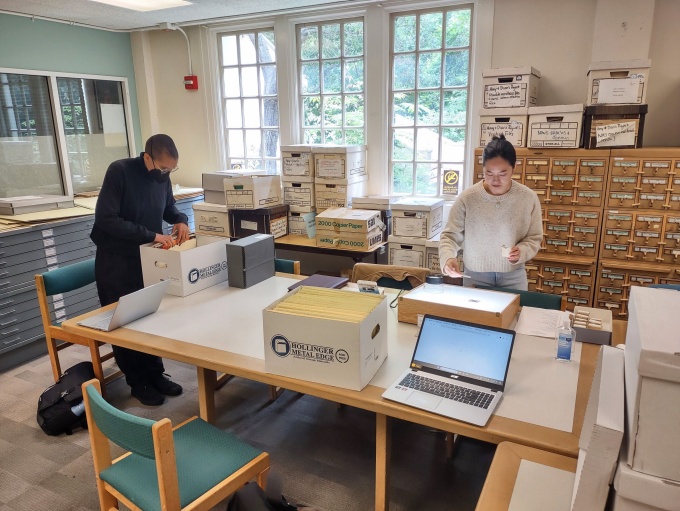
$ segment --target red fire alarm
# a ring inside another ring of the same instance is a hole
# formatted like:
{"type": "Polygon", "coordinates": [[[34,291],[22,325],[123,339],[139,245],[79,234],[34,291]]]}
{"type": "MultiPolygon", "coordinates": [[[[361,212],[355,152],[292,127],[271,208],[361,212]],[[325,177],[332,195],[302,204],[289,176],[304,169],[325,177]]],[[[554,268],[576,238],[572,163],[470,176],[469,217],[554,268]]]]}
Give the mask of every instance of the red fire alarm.
{"type": "Polygon", "coordinates": [[[193,75],[188,75],[190,76],[184,76],[184,81],[185,89],[190,90],[197,90],[198,88],[198,81],[197,76],[193,75]]]}

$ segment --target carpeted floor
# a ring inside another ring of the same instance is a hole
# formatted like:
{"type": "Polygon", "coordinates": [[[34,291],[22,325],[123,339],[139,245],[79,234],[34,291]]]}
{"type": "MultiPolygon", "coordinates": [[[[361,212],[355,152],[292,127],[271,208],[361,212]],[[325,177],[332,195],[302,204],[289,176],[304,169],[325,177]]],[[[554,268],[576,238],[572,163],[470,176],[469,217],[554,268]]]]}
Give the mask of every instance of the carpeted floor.
{"type": "MultiPolygon", "coordinates": [[[[274,402],[268,402],[269,389],[266,385],[235,378],[217,393],[217,425],[270,454],[273,471],[282,478],[284,495],[292,502],[312,505],[328,511],[370,511],[374,504],[374,480],[375,418],[372,413],[349,407],[338,409],[334,403],[287,391],[274,402]]],[[[49,359],[45,356],[0,374],[0,511],[81,511],[98,509],[98,503],[87,432],[82,430],[71,436],[49,437],[38,428],[35,417],[38,396],[52,381],[49,359]]],[[[445,459],[445,434],[395,419],[393,423],[390,509],[396,511],[465,511],[474,509],[495,449],[492,445],[467,439],[459,439],[453,459],[445,459]]],[[[162,407],[145,407],[129,396],[129,389],[121,378],[108,386],[111,404],[128,412],[152,419],[168,417],[175,423],[199,414],[195,368],[166,360],[166,370],[185,390],[182,396],[168,399],[162,407]]],[[[62,352],[62,367],[66,368],[89,357],[84,349],[74,347],[62,352]]],[[[214,508],[225,510],[226,503],[214,508]]]]}

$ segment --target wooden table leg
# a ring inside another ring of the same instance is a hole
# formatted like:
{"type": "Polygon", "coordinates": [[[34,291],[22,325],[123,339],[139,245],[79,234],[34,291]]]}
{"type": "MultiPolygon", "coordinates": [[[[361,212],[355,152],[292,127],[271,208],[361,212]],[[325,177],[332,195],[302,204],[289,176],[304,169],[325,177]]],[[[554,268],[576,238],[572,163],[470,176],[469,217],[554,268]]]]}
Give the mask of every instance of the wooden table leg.
{"type": "Polygon", "coordinates": [[[388,511],[389,507],[389,472],[391,445],[391,427],[390,418],[382,414],[376,414],[376,472],[375,507],[376,511],[388,511]]]}
{"type": "Polygon", "coordinates": [[[217,384],[217,375],[216,371],[199,367],[197,367],[198,390],[199,398],[199,414],[202,419],[209,423],[214,423],[215,419],[215,401],[214,397],[215,393],[215,388],[217,384]]]}

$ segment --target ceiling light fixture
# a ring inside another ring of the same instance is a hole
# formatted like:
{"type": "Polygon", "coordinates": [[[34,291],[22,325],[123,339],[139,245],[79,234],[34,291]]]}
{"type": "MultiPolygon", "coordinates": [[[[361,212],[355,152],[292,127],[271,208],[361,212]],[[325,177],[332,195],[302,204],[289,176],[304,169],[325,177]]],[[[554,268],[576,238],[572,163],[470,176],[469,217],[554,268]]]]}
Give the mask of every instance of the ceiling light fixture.
{"type": "Polygon", "coordinates": [[[127,9],[144,12],[159,10],[171,8],[187,6],[193,3],[185,0],[89,0],[96,2],[127,9]]]}

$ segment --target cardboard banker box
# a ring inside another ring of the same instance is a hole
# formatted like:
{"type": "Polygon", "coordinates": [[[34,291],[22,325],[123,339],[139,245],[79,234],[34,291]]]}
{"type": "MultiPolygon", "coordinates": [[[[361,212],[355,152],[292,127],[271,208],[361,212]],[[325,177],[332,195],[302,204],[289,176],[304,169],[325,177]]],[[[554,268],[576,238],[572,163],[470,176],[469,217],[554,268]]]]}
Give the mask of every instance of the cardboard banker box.
{"type": "Polygon", "coordinates": [[[153,244],[144,245],[140,248],[144,285],[148,286],[166,280],[172,281],[166,293],[178,296],[187,296],[227,280],[227,252],[225,247],[229,244],[229,238],[203,235],[198,234],[194,240],[189,240],[179,247],[168,250],[160,248],[154,248],[153,244]]]}
{"type": "Polygon", "coordinates": [[[268,307],[263,312],[264,332],[265,370],[270,373],[358,391],[366,386],[381,366],[387,355],[387,301],[383,295],[370,295],[348,291],[301,286],[268,307]]]}
{"type": "Polygon", "coordinates": [[[255,209],[282,204],[282,198],[281,181],[280,176],[268,176],[232,177],[228,177],[224,179],[224,187],[225,201],[228,209],[255,209]]]}
{"type": "Polygon", "coordinates": [[[680,291],[633,286],[630,291],[628,323],[625,352],[626,415],[628,464],[635,470],[680,483],[680,314],[680,291]]]}

